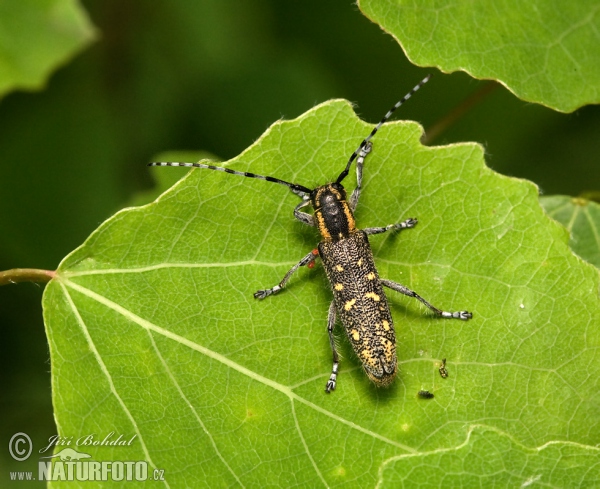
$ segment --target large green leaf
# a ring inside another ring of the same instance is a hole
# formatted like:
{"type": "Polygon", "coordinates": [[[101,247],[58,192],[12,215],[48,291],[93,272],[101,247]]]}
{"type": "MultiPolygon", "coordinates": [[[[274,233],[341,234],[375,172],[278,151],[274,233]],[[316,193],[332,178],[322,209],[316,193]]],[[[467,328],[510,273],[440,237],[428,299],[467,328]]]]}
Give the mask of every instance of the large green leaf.
{"type": "Polygon", "coordinates": [[[540,202],[548,214],[562,224],[570,232],[570,245],[574,252],[584,259],[600,268],[600,205],[595,202],[580,198],[560,196],[545,196],[540,198],[540,202]]]}
{"type": "Polygon", "coordinates": [[[558,0],[537,0],[526,2],[511,0],[502,2],[484,1],[457,2],[450,0],[407,1],[385,0],[359,0],[359,6],[365,15],[380,25],[398,41],[411,61],[420,66],[438,66],[443,72],[465,71],[476,78],[497,80],[523,100],[539,103],[560,111],[569,112],[583,105],[600,102],[600,64],[597,59],[597,50],[600,27],[600,3],[596,0],[565,2],[558,0]]]}
{"type": "Polygon", "coordinates": [[[92,41],[95,36],[94,30],[85,12],[76,0],[21,0],[17,1],[0,2],[0,95],[15,89],[38,89],[44,85],[51,72],[92,41]]]}
{"type": "MultiPolygon", "coordinates": [[[[331,296],[321,267],[300,270],[284,292],[259,302],[251,296],[258,289],[272,286],[317,243],[316,232],[293,219],[292,211],[299,199],[280,185],[197,169],[153,203],[117,213],[60,264],[56,278],[47,286],[43,302],[51,355],[55,412],[60,435],[77,437],[88,433],[138,435],[132,447],[85,447],[94,460],[145,460],[164,471],[170,487],[243,485],[252,487],[350,484],[363,488],[405,476],[417,463],[443,475],[448,462],[439,460],[447,453],[470,454],[459,473],[496,473],[517,484],[527,482],[533,473],[486,461],[493,454],[475,435],[489,433],[511,446],[510,454],[531,464],[543,483],[552,484],[555,468],[566,463],[588,467],[598,452],[600,425],[600,388],[598,272],[569,251],[566,231],[542,212],[534,184],[497,175],[484,165],[482,148],[474,143],[432,148],[420,146],[421,127],[408,121],[385,125],[374,139],[374,150],[366,161],[364,189],[356,216],[361,227],[382,225],[417,216],[417,228],[371,238],[380,274],[411,287],[433,303],[448,310],[468,309],[475,314],[470,322],[436,319],[415,300],[389,293],[397,330],[400,375],[391,389],[378,389],[371,385],[339,332],[343,356],[337,391],[327,396],[323,390],[332,365],[325,320],[331,296]],[[445,357],[450,376],[442,380],[437,369],[445,357]],[[420,388],[436,394],[432,401],[417,398],[420,388]],[[478,467],[466,462],[473,457],[483,461],[478,467]]],[[[370,126],[357,119],[347,101],[333,101],[317,107],[296,120],[276,123],[252,147],[225,165],[312,186],[336,177],[370,126]]],[[[572,481],[575,486],[586,476],[575,471],[572,481]]],[[[344,183],[353,188],[354,175],[344,183]]]]}

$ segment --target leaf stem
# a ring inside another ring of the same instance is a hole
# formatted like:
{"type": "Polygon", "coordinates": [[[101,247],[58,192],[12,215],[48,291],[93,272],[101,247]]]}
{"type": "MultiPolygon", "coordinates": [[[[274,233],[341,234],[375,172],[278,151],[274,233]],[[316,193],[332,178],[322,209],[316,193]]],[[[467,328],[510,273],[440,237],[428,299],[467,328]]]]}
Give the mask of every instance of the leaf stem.
{"type": "Polygon", "coordinates": [[[17,268],[0,272],[0,285],[22,282],[48,282],[55,277],[56,273],[55,271],[37,269],[17,268]]]}
{"type": "Polygon", "coordinates": [[[445,116],[440,119],[435,123],[426,131],[421,139],[422,145],[429,145],[453,124],[464,115],[473,107],[484,99],[487,95],[500,86],[500,84],[493,81],[489,81],[481,86],[481,88],[473,93],[456,106],[445,116]]]}

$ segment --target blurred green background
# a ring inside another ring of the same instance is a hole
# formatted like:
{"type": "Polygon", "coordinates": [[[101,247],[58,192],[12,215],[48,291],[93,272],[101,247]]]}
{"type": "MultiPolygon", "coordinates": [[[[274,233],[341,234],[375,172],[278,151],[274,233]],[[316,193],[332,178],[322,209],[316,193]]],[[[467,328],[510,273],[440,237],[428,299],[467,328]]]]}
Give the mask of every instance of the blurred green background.
{"type": "MultiPolygon", "coordinates": [[[[146,165],[158,153],[169,149],[209,151],[224,161],[238,154],[260,136],[274,120],[295,118],[318,103],[333,98],[345,98],[358,104],[357,111],[366,121],[377,122],[389,107],[429,72],[436,76],[396,116],[421,122],[427,130],[485,85],[462,73],[448,75],[411,65],[396,42],[365,18],[350,0],[283,2],[275,0],[230,1],[216,0],[155,2],[105,0],[82,2],[100,33],[97,41],[54,73],[43,91],[10,93],[0,103],[0,270],[21,267],[53,269],[104,220],[154,183],[146,165]]],[[[486,147],[488,165],[502,173],[535,181],[544,193],[577,195],[583,191],[600,189],[600,109],[587,106],[572,114],[561,114],[540,106],[523,103],[500,85],[438,137],[433,145],[475,140],[486,147]]],[[[49,355],[42,321],[41,298],[43,286],[28,283],[0,288],[0,372],[3,390],[0,400],[0,441],[5,448],[14,432],[28,432],[37,448],[57,431],[52,416],[49,355]]],[[[4,448],[0,453],[0,486],[8,479],[8,470],[27,470],[24,464],[15,464],[4,448]]]]}

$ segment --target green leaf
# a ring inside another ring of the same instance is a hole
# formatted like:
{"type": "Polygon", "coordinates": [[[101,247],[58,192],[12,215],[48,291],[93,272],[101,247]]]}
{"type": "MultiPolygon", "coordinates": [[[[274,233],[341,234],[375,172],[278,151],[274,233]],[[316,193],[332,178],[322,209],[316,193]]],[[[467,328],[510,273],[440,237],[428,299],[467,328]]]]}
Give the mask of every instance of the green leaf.
{"type": "Polygon", "coordinates": [[[600,29],[600,2],[593,0],[562,2],[558,0],[536,0],[524,3],[516,0],[505,2],[456,2],[449,0],[410,1],[380,0],[360,0],[359,5],[364,14],[396,39],[412,62],[420,66],[437,66],[444,72],[465,71],[475,78],[497,80],[521,99],[541,104],[565,112],[570,112],[581,106],[600,102],[600,64],[597,60],[598,33],[600,29]]]}
{"type": "MultiPolygon", "coordinates": [[[[435,318],[416,301],[388,293],[396,325],[400,374],[391,389],[377,389],[369,382],[338,328],[342,361],[337,391],[327,396],[323,390],[332,365],[325,320],[332,296],[320,266],[298,271],[283,292],[258,302],[252,292],[278,283],[289,268],[317,244],[316,231],[292,219],[297,197],[280,185],[197,168],[152,204],[118,212],[61,263],[56,279],[47,286],[43,302],[51,355],[55,414],[61,435],[77,437],[88,433],[138,435],[132,447],[85,447],[94,460],[144,460],[164,471],[170,487],[333,485],[371,486],[389,480],[391,468],[406,477],[402,456],[445,473],[434,457],[466,449],[485,460],[489,453],[472,434],[490,431],[512,444],[511,453],[543,472],[543,481],[551,480],[553,468],[568,463],[591,468],[590,454],[598,455],[600,388],[598,272],[570,253],[567,232],[542,212],[534,184],[496,174],[484,165],[482,148],[476,143],[427,148],[419,144],[422,128],[411,121],[386,124],[374,139],[374,150],[366,160],[364,187],[356,215],[360,227],[383,225],[417,216],[417,228],[370,238],[380,275],[411,287],[439,308],[474,311],[474,318],[467,322],[435,318]],[[449,376],[442,380],[437,369],[445,357],[449,376]],[[420,388],[436,394],[433,400],[418,399],[420,388]],[[541,450],[551,443],[557,450],[541,450]]],[[[311,186],[334,179],[371,127],[357,118],[347,101],[333,101],[318,106],[296,120],[275,123],[261,139],[225,166],[311,186]]],[[[495,463],[488,467],[524,484],[532,474],[495,463]]],[[[356,178],[352,174],[344,183],[352,190],[356,178]]]]}
{"type": "Polygon", "coordinates": [[[95,37],[95,31],[85,12],[76,0],[22,0],[9,2],[0,2],[0,96],[14,89],[40,89],[52,72],[67,61],[91,42],[95,37]]]}
{"type": "Polygon", "coordinates": [[[540,202],[549,216],[561,223],[570,233],[569,245],[575,253],[585,260],[600,268],[600,204],[581,198],[575,198],[567,196],[545,196],[540,198],[540,202]]]}

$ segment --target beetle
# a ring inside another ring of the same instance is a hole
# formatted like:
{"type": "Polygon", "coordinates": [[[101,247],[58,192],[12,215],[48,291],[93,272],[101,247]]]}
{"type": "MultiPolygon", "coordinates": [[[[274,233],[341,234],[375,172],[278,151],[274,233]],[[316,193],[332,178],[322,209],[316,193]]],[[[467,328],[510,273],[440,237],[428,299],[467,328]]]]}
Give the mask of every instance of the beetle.
{"type": "Polygon", "coordinates": [[[282,290],[296,271],[303,266],[313,267],[317,257],[321,257],[333,295],[333,300],[329,308],[327,326],[333,361],[332,371],[325,387],[327,394],[336,389],[339,366],[339,358],[334,339],[334,328],[338,317],[344,327],[350,342],[369,379],[377,386],[387,386],[392,383],[397,373],[396,339],[393,321],[383,288],[388,288],[418,300],[440,317],[467,320],[473,317],[469,311],[447,312],[435,307],[415,292],[398,283],[380,278],[376,269],[368,237],[392,230],[412,229],[417,223],[417,219],[410,218],[400,223],[362,229],[357,229],[354,214],[361,194],[364,160],[372,150],[371,139],[396,110],[429,80],[430,74],[418,84],[388,111],[384,117],[351,155],[344,169],[334,181],[313,189],[273,177],[254,174],[201,163],[165,162],[152,162],[148,166],[175,166],[194,167],[219,171],[246,177],[264,180],[283,185],[303,199],[294,209],[295,218],[307,225],[317,228],[322,237],[317,249],[311,251],[289,270],[280,282],[272,288],[256,291],[253,296],[257,299],[263,299],[282,290]],[[349,198],[342,183],[356,159],[357,184],[349,198]],[[301,209],[311,206],[314,214],[306,213],[301,209]]]}

